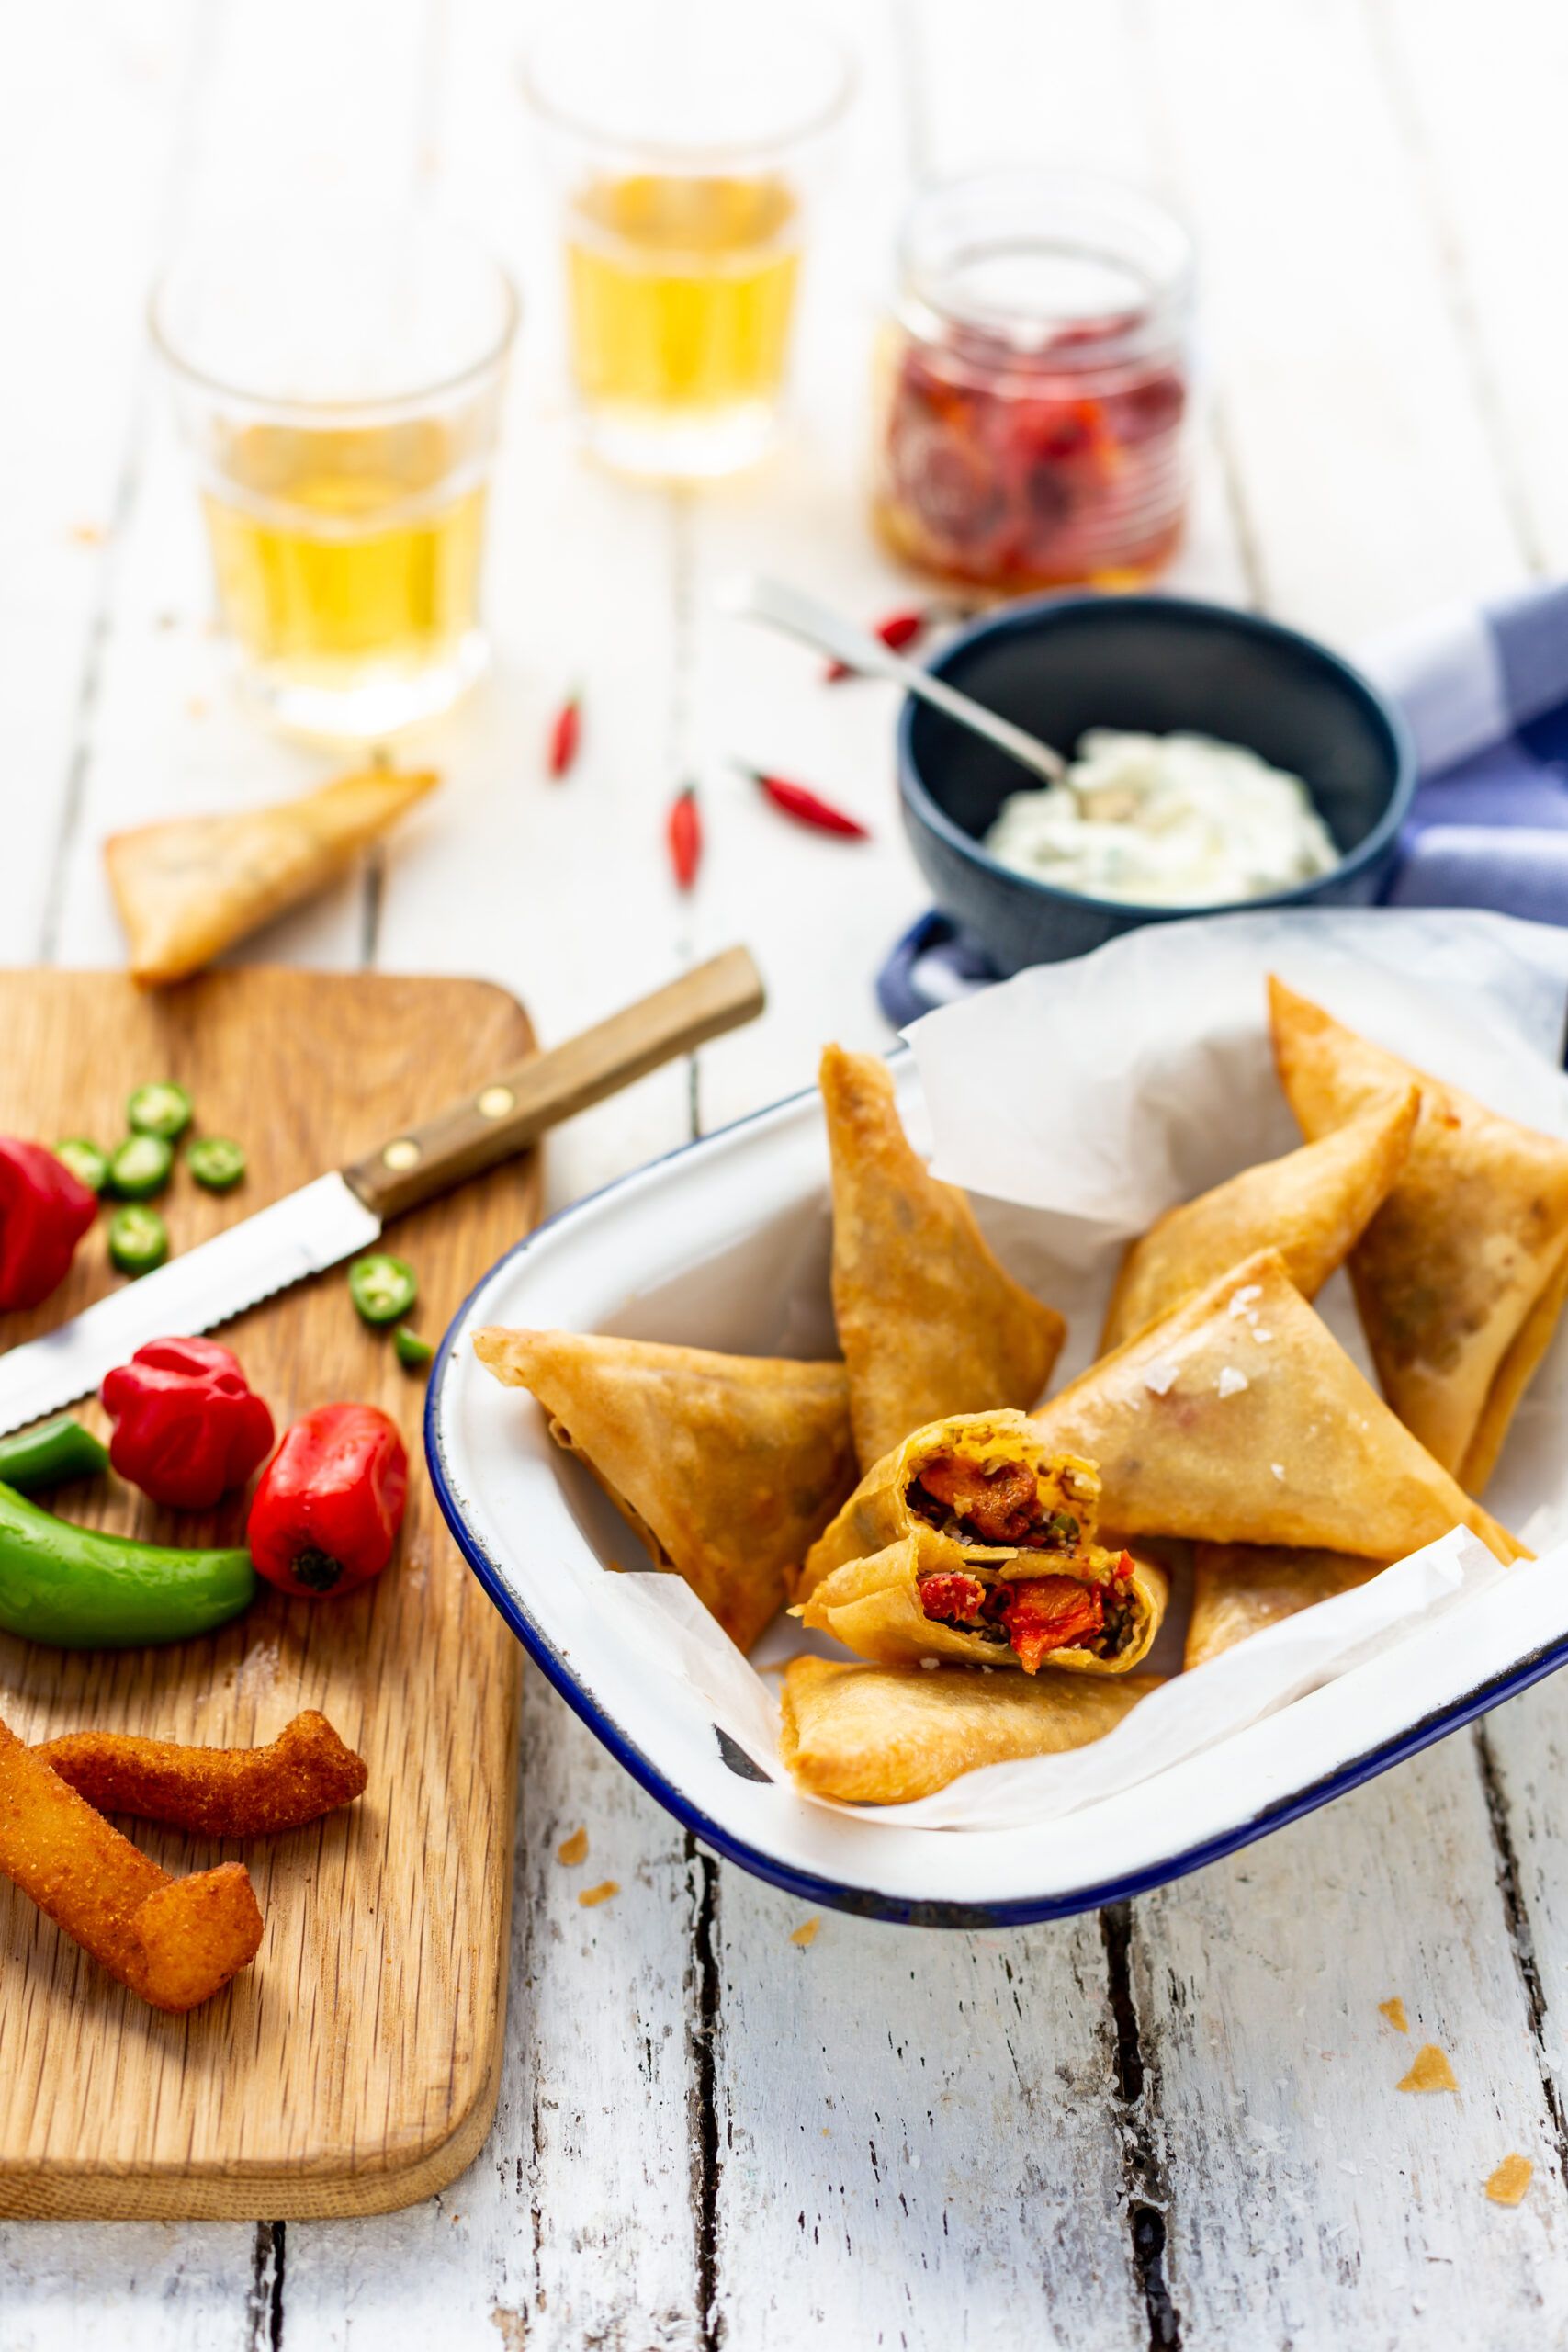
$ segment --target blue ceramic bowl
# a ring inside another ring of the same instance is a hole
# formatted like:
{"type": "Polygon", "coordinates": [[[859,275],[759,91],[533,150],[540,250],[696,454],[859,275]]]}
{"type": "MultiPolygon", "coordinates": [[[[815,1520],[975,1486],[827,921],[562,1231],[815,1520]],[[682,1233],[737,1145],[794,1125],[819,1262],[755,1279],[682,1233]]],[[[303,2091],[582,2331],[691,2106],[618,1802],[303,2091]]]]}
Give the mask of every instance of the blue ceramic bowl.
{"type": "Polygon", "coordinates": [[[1398,709],[1346,661],[1298,632],[1242,611],[1170,595],[1070,595],[1019,603],[967,629],[931,663],[933,673],[1069,754],[1088,728],[1099,726],[1158,733],[1190,729],[1252,749],[1271,763],[1304,778],[1342,857],[1332,872],[1275,897],[1201,908],[1155,908],[1076,894],[1007,869],[980,845],[1003,800],[1030,779],[1010,758],[921,702],[907,698],[898,725],[898,767],[906,825],[918,860],[940,907],[978,940],[1002,972],[1077,956],[1139,924],[1245,906],[1371,903],[1380,894],[1416,782],[1415,750],[1398,709]]]}

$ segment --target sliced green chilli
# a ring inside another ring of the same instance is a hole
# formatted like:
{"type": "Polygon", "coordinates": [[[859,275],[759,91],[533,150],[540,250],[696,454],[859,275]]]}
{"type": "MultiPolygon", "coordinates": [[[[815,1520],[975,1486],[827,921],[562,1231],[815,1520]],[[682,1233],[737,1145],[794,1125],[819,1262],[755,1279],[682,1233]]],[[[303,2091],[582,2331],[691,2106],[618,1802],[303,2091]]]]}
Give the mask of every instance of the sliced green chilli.
{"type": "Polygon", "coordinates": [[[108,1160],[107,1191],[118,1199],[141,1202],[162,1192],[169,1181],[173,1164],[173,1148],[166,1139],[148,1133],[133,1134],[113,1149],[108,1160]]]}
{"type": "Polygon", "coordinates": [[[185,1154],[186,1167],[197,1183],[209,1191],[223,1193],[237,1187],[246,1174],[247,1159],[243,1147],[230,1137],[205,1135],[191,1141],[185,1154]]]}
{"type": "Polygon", "coordinates": [[[156,1210],[141,1204],[131,1204],[115,1212],[107,1227],[107,1243],[110,1261],[118,1271],[133,1277],[148,1273],[164,1262],[169,1253],[169,1234],[164,1219],[156,1210]]]}
{"type": "Polygon", "coordinates": [[[104,1191],[108,1180],[109,1156],[87,1137],[73,1136],[62,1140],[53,1147],[55,1155],[87,1190],[97,1195],[104,1191]]]}
{"type": "Polygon", "coordinates": [[[348,1272],[349,1289],[354,1305],[363,1319],[373,1327],[398,1323],[406,1316],[417,1298],[417,1281],[412,1270],[404,1260],[378,1251],[355,1261],[348,1272]]]}
{"type": "Polygon", "coordinates": [[[177,1139],[189,1125],[194,1112],[190,1093],[181,1085],[169,1080],[141,1085],[131,1093],[127,1103],[127,1122],[133,1132],[147,1135],[170,1142],[177,1139]]]}
{"type": "Polygon", "coordinates": [[[400,1364],[411,1371],[426,1368],[433,1358],[434,1351],[432,1344],[415,1332],[407,1324],[400,1324],[394,1333],[394,1348],[400,1364]]]}

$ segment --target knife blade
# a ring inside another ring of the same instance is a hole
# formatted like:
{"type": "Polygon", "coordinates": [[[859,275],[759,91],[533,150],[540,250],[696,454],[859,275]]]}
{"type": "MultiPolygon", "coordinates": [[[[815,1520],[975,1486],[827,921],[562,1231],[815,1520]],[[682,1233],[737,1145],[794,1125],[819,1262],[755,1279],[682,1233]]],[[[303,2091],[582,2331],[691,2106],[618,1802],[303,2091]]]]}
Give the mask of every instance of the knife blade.
{"type": "Polygon", "coordinates": [[[0,1354],[0,1435],[96,1391],[108,1371],[153,1338],[204,1333],[294,1283],[372,1246],[389,1219],[525,1149],[553,1124],[604,1098],[637,1077],[756,1016],[765,1001],[761,980],[747,950],[729,950],[563,1044],[504,1071],[423,1124],[407,1128],[343,1171],[323,1174],[151,1273],[95,1303],[56,1330],[0,1354]]]}
{"type": "Polygon", "coordinates": [[[381,1220],[360,1201],[340,1173],[318,1178],[120,1291],[108,1295],[57,1329],[0,1356],[0,1435],[96,1391],[107,1373],[151,1338],[205,1332],[289,1285],[372,1245],[381,1233],[381,1220]]]}

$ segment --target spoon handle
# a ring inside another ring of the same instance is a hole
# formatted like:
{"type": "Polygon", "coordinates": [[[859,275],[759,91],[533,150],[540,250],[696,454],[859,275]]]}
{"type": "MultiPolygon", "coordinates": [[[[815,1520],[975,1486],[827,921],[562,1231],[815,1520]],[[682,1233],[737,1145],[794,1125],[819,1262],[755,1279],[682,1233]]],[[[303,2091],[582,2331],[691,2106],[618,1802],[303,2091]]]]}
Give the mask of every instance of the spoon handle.
{"type": "Polygon", "coordinates": [[[722,596],[723,608],[741,617],[750,618],[795,638],[858,672],[886,677],[984,738],[1039,778],[1055,784],[1066,774],[1066,763],[1054,749],[889,649],[879,639],[852,624],[804,592],[765,575],[748,575],[730,584],[722,596]]]}

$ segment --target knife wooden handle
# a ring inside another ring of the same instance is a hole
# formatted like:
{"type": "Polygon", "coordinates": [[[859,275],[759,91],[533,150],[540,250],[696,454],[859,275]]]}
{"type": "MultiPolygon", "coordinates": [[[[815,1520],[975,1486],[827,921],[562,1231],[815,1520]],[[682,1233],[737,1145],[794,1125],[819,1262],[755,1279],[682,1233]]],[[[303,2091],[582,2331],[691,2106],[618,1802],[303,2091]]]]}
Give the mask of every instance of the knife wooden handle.
{"type": "Polygon", "coordinates": [[[342,1172],[366,1205],[387,1221],[526,1148],[549,1126],[581,1111],[676,1057],[758,1016],[765,1002],[763,985],[749,951],[737,947],[725,953],[570,1040],[506,1070],[428,1121],[408,1128],[342,1172]]]}

